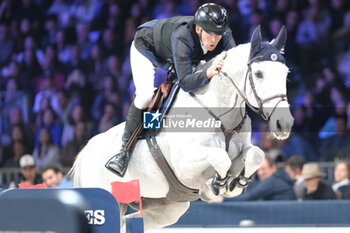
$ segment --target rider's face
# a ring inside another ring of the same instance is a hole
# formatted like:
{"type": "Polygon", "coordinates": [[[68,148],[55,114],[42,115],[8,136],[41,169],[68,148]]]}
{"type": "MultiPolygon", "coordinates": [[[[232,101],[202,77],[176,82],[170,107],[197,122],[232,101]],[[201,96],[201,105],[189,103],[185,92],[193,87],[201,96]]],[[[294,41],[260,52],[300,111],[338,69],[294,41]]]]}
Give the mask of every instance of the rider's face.
{"type": "Polygon", "coordinates": [[[222,35],[217,35],[208,33],[198,26],[196,24],[196,31],[200,38],[203,45],[208,51],[212,51],[214,50],[221,39],[222,37],[222,35]]]}

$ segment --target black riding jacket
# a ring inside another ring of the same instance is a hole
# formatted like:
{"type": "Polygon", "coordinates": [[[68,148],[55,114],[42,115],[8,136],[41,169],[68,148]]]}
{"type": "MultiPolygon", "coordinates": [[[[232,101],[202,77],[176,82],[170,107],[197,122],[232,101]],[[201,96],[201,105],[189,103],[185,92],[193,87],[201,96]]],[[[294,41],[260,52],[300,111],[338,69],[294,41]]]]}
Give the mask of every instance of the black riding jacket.
{"type": "Polygon", "coordinates": [[[202,87],[209,82],[206,74],[206,70],[195,72],[195,69],[201,60],[209,60],[223,51],[227,51],[236,45],[230,29],[225,33],[215,49],[213,51],[209,51],[204,55],[198,34],[195,32],[194,17],[192,16],[181,16],[167,19],[150,21],[140,26],[134,38],[135,47],[145,56],[151,61],[154,66],[168,69],[171,64],[173,64],[175,68],[179,82],[180,87],[185,91],[188,91],[202,87]]]}

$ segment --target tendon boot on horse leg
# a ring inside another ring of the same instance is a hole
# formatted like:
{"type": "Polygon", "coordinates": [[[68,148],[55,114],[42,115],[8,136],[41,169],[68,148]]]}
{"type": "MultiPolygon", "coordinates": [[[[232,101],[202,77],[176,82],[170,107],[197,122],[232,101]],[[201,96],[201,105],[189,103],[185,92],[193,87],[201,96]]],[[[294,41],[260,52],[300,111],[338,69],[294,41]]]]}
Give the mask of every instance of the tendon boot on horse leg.
{"type": "Polygon", "coordinates": [[[126,121],[125,126],[124,132],[122,138],[122,144],[121,151],[110,160],[109,160],[105,166],[110,170],[120,176],[123,177],[125,174],[131,154],[136,144],[138,135],[142,130],[138,128],[142,121],[143,114],[143,110],[137,108],[133,102],[129,110],[126,121]]]}
{"type": "Polygon", "coordinates": [[[236,188],[241,189],[241,193],[239,194],[243,194],[245,191],[249,183],[252,179],[252,175],[248,178],[244,176],[245,172],[245,169],[243,169],[239,176],[234,179],[229,185],[229,189],[231,192],[236,188]]]}
{"type": "Polygon", "coordinates": [[[225,187],[226,183],[227,185],[227,178],[228,178],[227,174],[225,178],[221,178],[221,177],[217,172],[216,174],[212,181],[211,186],[212,190],[215,195],[219,195],[220,193],[220,189],[224,187],[225,187]]]}
{"type": "Polygon", "coordinates": [[[230,194],[236,196],[245,192],[245,190],[251,180],[253,175],[258,169],[261,165],[264,159],[265,155],[263,151],[259,148],[255,146],[252,146],[244,150],[243,155],[244,167],[240,174],[235,178],[231,181],[230,181],[228,185],[228,190],[232,193],[230,194]]]}

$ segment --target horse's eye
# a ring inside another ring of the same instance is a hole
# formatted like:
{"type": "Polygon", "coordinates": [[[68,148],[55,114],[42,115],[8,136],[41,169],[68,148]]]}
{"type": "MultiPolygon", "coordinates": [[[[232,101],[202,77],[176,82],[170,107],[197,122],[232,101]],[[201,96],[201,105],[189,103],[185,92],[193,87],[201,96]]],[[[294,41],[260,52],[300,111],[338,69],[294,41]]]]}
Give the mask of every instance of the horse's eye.
{"type": "Polygon", "coordinates": [[[258,78],[263,78],[263,73],[261,71],[257,71],[256,73],[255,71],[255,76],[258,78]]]}

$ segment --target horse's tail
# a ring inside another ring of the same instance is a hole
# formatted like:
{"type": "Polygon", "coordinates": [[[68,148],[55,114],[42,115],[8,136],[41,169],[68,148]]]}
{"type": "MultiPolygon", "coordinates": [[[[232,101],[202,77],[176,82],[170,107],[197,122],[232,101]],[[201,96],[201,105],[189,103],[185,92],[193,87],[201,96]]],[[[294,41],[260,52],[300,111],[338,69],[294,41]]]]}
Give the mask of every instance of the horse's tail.
{"type": "Polygon", "coordinates": [[[81,154],[79,153],[76,157],[76,158],[72,167],[68,172],[67,174],[67,178],[73,181],[74,185],[74,187],[80,187],[81,185],[80,183],[79,172],[77,172],[78,166],[79,168],[78,160],[82,160],[81,159],[79,155],[81,154]]]}
{"type": "Polygon", "coordinates": [[[73,181],[74,185],[74,187],[81,187],[81,181],[80,176],[81,172],[80,171],[83,157],[84,153],[89,145],[89,143],[88,142],[78,154],[76,157],[72,167],[68,172],[67,175],[68,178],[73,181]]]}

